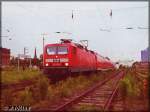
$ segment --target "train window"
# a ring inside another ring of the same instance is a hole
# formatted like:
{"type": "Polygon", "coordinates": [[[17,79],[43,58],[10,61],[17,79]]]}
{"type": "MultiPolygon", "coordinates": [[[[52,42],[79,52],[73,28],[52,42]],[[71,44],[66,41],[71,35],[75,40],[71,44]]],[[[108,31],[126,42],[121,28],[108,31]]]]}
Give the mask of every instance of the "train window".
{"type": "Polygon", "coordinates": [[[68,52],[68,51],[67,47],[62,46],[58,46],[58,50],[57,53],[60,54],[67,54],[68,52]]]}
{"type": "Polygon", "coordinates": [[[52,47],[48,47],[47,50],[47,54],[52,55],[52,54],[56,54],[56,51],[57,47],[55,46],[50,46],[52,47]]]}

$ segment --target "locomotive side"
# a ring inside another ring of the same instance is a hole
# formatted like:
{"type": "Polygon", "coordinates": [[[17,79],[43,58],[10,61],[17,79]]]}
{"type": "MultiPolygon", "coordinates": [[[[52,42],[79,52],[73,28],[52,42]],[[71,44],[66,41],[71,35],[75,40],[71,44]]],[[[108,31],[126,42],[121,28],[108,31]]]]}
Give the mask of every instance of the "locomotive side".
{"type": "Polygon", "coordinates": [[[80,44],[71,42],[71,40],[62,39],[61,42],[62,43],[51,44],[47,44],[44,49],[44,53],[43,57],[44,61],[44,67],[43,65],[44,74],[46,74],[50,77],[56,76],[56,74],[59,74],[59,76],[56,77],[58,77],[62,74],[78,72],[95,71],[100,70],[104,70],[110,69],[114,67],[110,60],[103,57],[93,51],[89,50],[81,45],[80,44]]]}

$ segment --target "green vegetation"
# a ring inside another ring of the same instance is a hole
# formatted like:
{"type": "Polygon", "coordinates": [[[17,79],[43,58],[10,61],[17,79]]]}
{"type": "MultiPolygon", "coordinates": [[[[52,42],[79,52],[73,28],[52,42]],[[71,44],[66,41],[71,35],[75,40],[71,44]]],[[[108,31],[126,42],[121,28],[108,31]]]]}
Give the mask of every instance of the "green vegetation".
{"type": "Polygon", "coordinates": [[[61,97],[66,97],[70,96],[76,92],[79,91],[83,90],[90,86],[91,84],[96,82],[96,81],[100,80],[100,77],[93,74],[94,75],[92,75],[88,77],[86,76],[80,75],[77,77],[70,77],[67,79],[59,82],[55,85],[51,85],[50,89],[51,88],[50,94],[51,92],[52,94],[52,92],[56,94],[55,96],[59,97],[63,98],[61,97]]]}
{"type": "MultiPolygon", "coordinates": [[[[79,94],[86,89],[92,85],[92,84],[97,82],[98,81],[103,79],[102,76],[103,78],[102,74],[98,74],[98,75],[93,74],[93,75],[87,77],[87,76],[80,75],[76,77],[70,77],[65,80],[60,81],[54,85],[55,84],[50,84],[48,87],[48,89],[45,88],[45,101],[43,104],[43,100],[38,100],[41,102],[38,102],[35,106],[34,104],[35,109],[37,107],[41,107],[41,108],[46,106],[47,102],[50,106],[50,103],[59,102],[59,100],[67,97],[70,97],[75,94],[79,93],[79,94]]],[[[33,92],[32,91],[33,95],[37,96],[39,95],[34,95],[38,93],[37,90],[36,92],[33,92]]],[[[45,84],[43,85],[48,85],[46,84],[45,84]]]]}
{"type": "Polygon", "coordinates": [[[120,82],[120,91],[123,91],[121,93],[129,98],[133,98],[142,96],[143,92],[143,83],[141,79],[140,81],[136,75],[135,73],[134,75],[132,71],[128,71],[125,77],[120,82]]]}
{"type": "MultiPolygon", "coordinates": [[[[43,75],[38,72],[40,71],[35,71],[31,70],[33,71],[24,71],[20,72],[25,74],[22,75],[27,75],[24,73],[29,73],[35,75],[32,77],[29,76],[30,80],[31,79],[34,77],[38,76],[38,77],[35,84],[31,86],[25,88],[25,90],[17,92],[14,98],[12,95],[15,94],[8,91],[2,91],[3,101],[6,100],[5,102],[2,102],[4,106],[5,105],[11,104],[16,105],[26,105],[31,106],[34,108],[42,108],[57,102],[64,98],[69,97],[70,97],[75,94],[79,94],[86,89],[90,87],[90,86],[98,81],[103,80],[103,74],[95,74],[88,76],[78,75],[80,76],[74,77],[70,77],[65,80],[60,81],[55,84],[51,84],[48,78],[43,75]]],[[[14,81],[20,81],[25,79],[20,76],[20,77],[15,79],[14,81]]],[[[15,74],[16,73],[18,72],[13,72],[16,77],[22,74],[15,74]]],[[[8,78],[12,77],[10,73],[9,75],[10,77],[8,78]]],[[[13,82],[11,78],[11,83],[13,82]]],[[[7,73],[6,75],[8,75],[7,73]]],[[[9,82],[8,80],[7,82],[9,82]]],[[[5,81],[6,83],[6,80],[5,81]]]]}
{"type": "Polygon", "coordinates": [[[34,78],[39,76],[40,72],[39,70],[27,69],[23,71],[24,70],[17,71],[17,69],[12,69],[14,70],[6,71],[2,71],[1,76],[1,82],[5,84],[10,84],[20,82],[23,80],[33,79],[34,78]]]}
{"type": "Polygon", "coordinates": [[[43,75],[39,75],[38,79],[36,84],[30,87],[30,92],[32,93],[32,97],[33,97],[35,101],[39,101],[44,100],[47,98],[48,94],[49,80],[50,79],[48,79],[44,76],[43,75]]]}
{"type": "Polygon", "coordinates": [[[140,72],[133,70],[135,69],[129,68],[127,69],[126,70],[126,74],[124,78],[120,81],[119,91],[119,95],[120,95],[125,106],[124,108],[125,108],[130,111],[136,111],[133,109],[143,108],[143,110],[147,109],[148,105],[147,101],[148,103],[148,77],[149,75],[145,73],[146,74],[142,74],[146,77],[141,76],[142,72],[140,75],[138,73],[140,72]],[[136,106],[139,105],[139,107],[136,106]]]}

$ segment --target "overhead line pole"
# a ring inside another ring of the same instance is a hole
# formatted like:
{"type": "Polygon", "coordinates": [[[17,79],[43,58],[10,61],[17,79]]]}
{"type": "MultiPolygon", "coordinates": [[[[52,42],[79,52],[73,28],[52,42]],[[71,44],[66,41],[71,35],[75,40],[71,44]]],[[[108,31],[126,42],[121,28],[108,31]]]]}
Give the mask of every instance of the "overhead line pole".
{"type": "Polygon", "coordinates": [[[45,42],[44,35],[47,35],[43,33],[42,36],[43,34],[43,68],[44,66],[44,46],[45,42]]]}
{"type": "Polygon", "coordinates": [[[43,68],[44,66],[44,33],[43,35],[43,68]]]}

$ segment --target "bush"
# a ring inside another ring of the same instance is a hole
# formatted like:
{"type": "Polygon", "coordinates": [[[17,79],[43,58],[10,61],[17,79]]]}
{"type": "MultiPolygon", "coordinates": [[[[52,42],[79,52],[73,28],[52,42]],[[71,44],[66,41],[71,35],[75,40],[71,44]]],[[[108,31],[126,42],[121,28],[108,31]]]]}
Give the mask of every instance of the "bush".
{"type": "Polygon", "coordinates": [[[120,87],[122,90],[120,91],[126,91],[124,92],[121,93],[125,94],[125,92],[126,92],[126,96],[129,97],[136,97],[140,95],[141,93],[140,87],[141,89],[140,84],[140,82],[137,82],[136,78],[134,77],[135,76],[128,73],[125,77],[125,78],[120,81],[120,87]]]}

